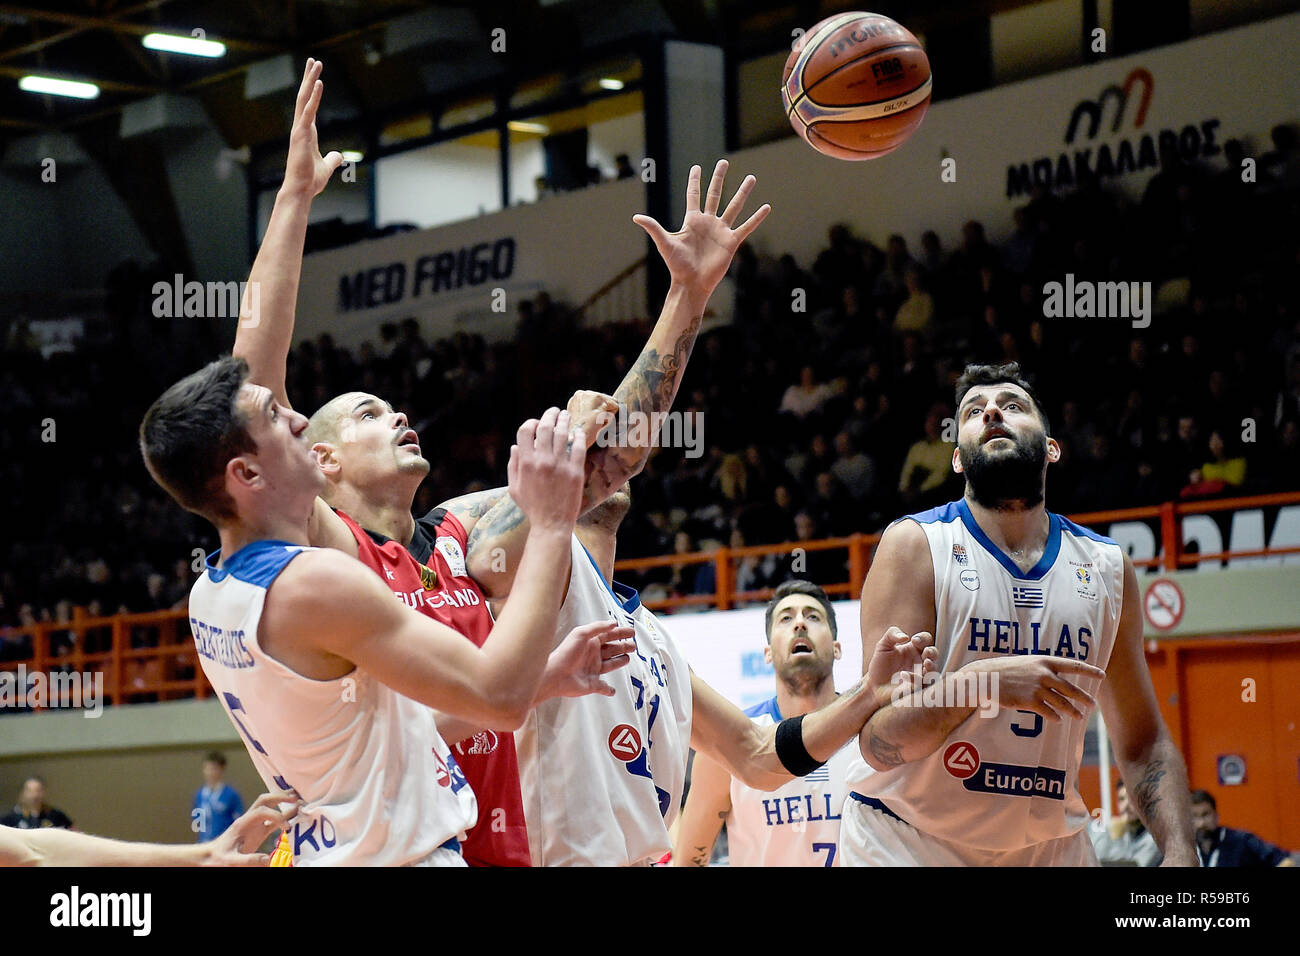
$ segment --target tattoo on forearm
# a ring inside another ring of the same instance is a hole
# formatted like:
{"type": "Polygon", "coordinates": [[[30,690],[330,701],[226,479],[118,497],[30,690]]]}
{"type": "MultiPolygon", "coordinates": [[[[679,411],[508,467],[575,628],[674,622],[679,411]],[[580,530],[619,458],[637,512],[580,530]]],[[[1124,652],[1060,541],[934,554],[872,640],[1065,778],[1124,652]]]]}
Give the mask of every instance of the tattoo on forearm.
{"type": "Polygon", "coordinates": [[[708,861],[707,848],[703,846],[695,846],[695,854],[690,859],[691,865],[701,867],[706,866],[708,861]]]}
{"type": "Polygon", "coordinates": [[[647,345],[614,394],[614,398],[632,412],[652,413],[666,411],[675,395],[682,372],[688,360],[701,325],[702,315],[693,317],[688,327],[682,331],[670,352],[662,354],[657,349],[647,345]]]}
{"type": "Polygon", "coordinates": [[[523,523],[526,517],[520,508],[508,495],[503,495],[475,525],[468,538],[468,550],[472,551],[481,546],[484,540],[499,537],[513,530],[523,523]]]}
{"type": "Polygon", "coordinates": [[[880,763],[892,767],[900,766],[905,763],[902,752],[901,746],[879,735],[875,728],[869,728],[869,746],[872,753],[880,763]]]}
{"type": "Polygon", "coordinates": [[[1161,782],[1168,772],[1162,759],[1156,757],[1147,762],[1142,779],[1132,789],[1133,797],[1142,819],[1148,823],[1153,819],[1161,800],[1159,788],[1161,782]]]}
{"type": "Polygon", "coordinates": [[[505,489],[494,489],[490,491],[479,492],[453,499],[445,504],[446,510],[461,520],[468,518],[476,520],[489,513],[492,509],[506,494],[505,489]]]}

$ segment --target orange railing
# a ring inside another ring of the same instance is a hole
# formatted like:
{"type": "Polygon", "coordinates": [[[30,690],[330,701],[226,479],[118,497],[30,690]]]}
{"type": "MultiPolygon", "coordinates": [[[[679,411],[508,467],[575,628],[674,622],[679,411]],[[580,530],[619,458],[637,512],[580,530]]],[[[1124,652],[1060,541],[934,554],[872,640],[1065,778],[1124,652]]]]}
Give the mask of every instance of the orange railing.
{"type": "MultiPolygon", "coordinates": [[[[29,627],[0,630],[0,638],[31,641],[31,658],[0,663],[0,672],[18,672],[21,666],[29,674],[44,674],[65,671],[82,674],[103,674],[104,703],[118,704],[152,699],[165,700],[207,696],[212,691],[198,664],[185,610],[177,609],[93,618],[77,607],[70,621],[41,623],[29,627]]],[[[48,702],[57,706],[70,706],[67,700],[48,702]]],[[[29,709],[45,709],[40,704],[29,709]]]]}
{"type": "MultiPolygon", "coordinates": [[[[198,664],[184,609],[92,618],[77,608],[71,621],[0,630],[0,639],[31,641],[30,658],[0,663],[0,673],[24,667],[30,673],[64,670],[83,673],[103,672],[106,704],[207,696],[212,692],[198,664]]],[[[771,589],[736,591],[737,565],[747,559],[779,554],[791,559],[822,551],[844,552],[848,581],[819,581],[830,595],[852,598],[861,592],[879,534],[854,534],[848,537],[736,548],[624,560],[614,566],[619,573],[714,563],[716,585],[712,593],[680,595],[645,602],[655,611],[703,605],[721,610],[771,597],[771,589]]],[[[1169,571],[1204,561],[1300,553],[1300,546],[1203,553],[1184,552],[1178,528],[1183,515],[1300,504],[1300,492],[1200,502],[1173,502],[1155,506],[1073,515],[1073,521],[1086,526],[1133,520],[1159,520],[1162,552],[1158,557],[1134,561],[1135,565],[1169,571]]]]}
{"type": "MultiPolygon", "coordinates": [[[[710,551],[617,561],[615,571],[637,571],[714,563],[716,586],[712,593],[679,595],[645,602],[653,611],[700,605],[727,610],[739,602],[768,600],[773,589],[739,592],[734,589],[737,563],[748,558],[778,554],[794,559],[796,547],[809,552],[832,549],[847,550],[848,581],[822,585],[829,595],[855,597],[860,593],[879,534],[855,534],[846,538],[747,547],[735,549],[723,547],[710,551]]],[[[1135,567],[1172,571],[1204,561],[1295,554],[1300,553],[1300,546],[1202,553],[1185,552],[1178,530],[1183,515],[1300,504],[1300,491],[1259,496],[1194,502],[1168,502],[1160,505],[1071,515],[1071,519],[1084,526],[1106,525],[1119,521],[1159,520],[1161,551],[1156,557],[1134,560],[1135,567]]]]}

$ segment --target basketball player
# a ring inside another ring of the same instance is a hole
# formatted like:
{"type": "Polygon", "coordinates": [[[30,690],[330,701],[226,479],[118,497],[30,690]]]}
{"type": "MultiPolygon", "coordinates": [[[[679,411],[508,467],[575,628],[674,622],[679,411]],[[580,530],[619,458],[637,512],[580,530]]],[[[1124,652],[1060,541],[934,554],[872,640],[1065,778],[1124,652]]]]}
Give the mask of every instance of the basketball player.
{"type": "MultiPolygon", "coordinates": [[[[917,667],[927,671],[934,659],[926,636],[909,637],[893,627],[881,636],[868,657],[867,675],[853,688],[816,711],[761,727],[692,673],[662,622],[641,605],[636,590],[612,580],[617,530],[630,506],[628,486],[579,519],[564,570],[568,575],[558,627],[567,628],[574,622],[613,621],[634,626],[637,649],[628,667],[613,678],[617,695],[546,701],[531,711],[516,736],[532,860],[535,866],[646,866],[672,849],[669,832],[681,803],[690,747],[710,757],[751,788],[769,791],[818,769],[856,735],[868,716],[889,699],[891,675],[917,667]]],[[[493,573],[487,556],[498,546],[511,556],[524,517],[508,495],[483,517],[480,528],[507,529],[495,537],[484,534],[470,556],[471,566],[494,601],[509,595],[508,608],[523,578],[510,570],[518,564],[508,556],[504,572],[493,573]]]]}
{"type": "MultiPolygon", "coordinates": [[[[691,784],[674,842],[673,863],[677,866],[707,866],[721,826],[726,821],[730,866],[833,866],[838,843],[841,808],[848,794],[847,771],[857,742],[850,741],[816,772],[789,782],[770,794],[746,786],[711,759],[697,753],[691,775],[691,784]]],[[[776,671],[776,696],[744,712],[760,727],[771,727],[784,719],[809,713],[831,703],[835,697],[832,668],[841,655],[834,610],[824,590],[808,581],[790,580],[778,587],[767,605],[765,659],[776,671]]]]}
{"type": "MultiPolygon", "coordinates": [[[[328,480],[324,500],[334,507],[316,507],[309,528],[311,544],[341,550],[386,576],[385,562],[403,547],[431,572],[429,594],[394,589],[423,613],[447,624],[481,646],[491,630],[492,619],[479,584],[466,573],[466,557],[477,520],[506,493],[504,487],[450,500],[417,520],[410,511],[415,495],[430,467],[405,416],[374,395],[352,392],[333,399],[313,415],[308,435],[328,480]]],[[[765,204],[741,225],[732,228],[755,182],[748,176],[724,211],[718,214],[727,164],[723,160],[715,171],[701,212],[699,167],[690,172],[684,228],[671,235],[649,216],[633,217],[651,235],[673,278],[661,315],[641,356],[615,393],[631,413],[666,411],[674,397],[710,294],[725,274],[737,247],[771,211],[765,204]]],[[[268,387],[286,408],[285,367],[291,340],[308,209],[341,161],[337,153],[320,156],[314,122],[320,99],[320,63],[309,60],[299,94],[284,181],[249,281],[260,293],[260,315],[242,314],[233,352],[249,361],[251,381],[268,387]]],[[[512,735],[442,720],[450,741],[481,731],[455,748],[483,808],[484,825],[473,829],[463,849],[471,865],[528,865],[529,857],[512,735]]],[[[643,465],[649,449],[614,446],[591,450],[583,509],[607,498],[643,465]]],[[[621,659],[622,649],[610,645],[600,650],[611,662],[621,659]]]]}
{"type": "Polygon", "coordinates": [[[1138,585],[1131,561],[1116,543],[1045,510],[1046,469],[1061,454],[1036,397],[1016,364],[968,367],[957,383],[958,439],[952,466],[967,482],[964,498],[896,522],[884,533],[864,586],[861,608],[864,648],[890,625],[934,634],[942,683],[904,696],[874,714],[860,735],[860,753],[877,772],[857,778],[841,824],[841,862],[846,865],[1097,865],[1086,827],[1090,817],[1076,787],[1088,714],[1098,697],[1135,808],[1163,851],[1166,865],[1196,865],[1183,760],[1162,722],[1144,659],[1138,585]]]}
{"type": "Polygon", "coordinates": [[[485,726],[517,727],[533,702],[554,637],[565,555],[581,499],[585,437],[569,443],[568,414],[554,409],[520,427],[508,464],[509,488],[531,520],[520,572],[521,597],[502,612],[492,641],[481,650],[450,629],[394,601],[390,590],[350,556],[309,546],[309,526],[325,481],[305,440],[306,418],[277,402],[269,389],[249,383],[244,361],[226,356],[173,385],[148,409],[140,428],[141,449],[150,474],[182,506],[209,519],[220,533],[221,549],[210,557],[189,598],[190,622],[202,666],[269,788],[297,793],[303,805],[292,833],[295,865],[463,865],[458,839],[477,817],[474,796],[436,726],[433,707],[485,726]]]}
{"type": "Polygon", "coordinates": [[[296,805],[281,811],[282,795],[263,794],[219,836],[205,843],[172,845],[120,841],[57,828],[26,830],[0,826],[0,867],[33,866],[88,867],[168,866],[266,866],[269,856],[257,850],[275,829],[287,827],[297,813],[296,805]]]}

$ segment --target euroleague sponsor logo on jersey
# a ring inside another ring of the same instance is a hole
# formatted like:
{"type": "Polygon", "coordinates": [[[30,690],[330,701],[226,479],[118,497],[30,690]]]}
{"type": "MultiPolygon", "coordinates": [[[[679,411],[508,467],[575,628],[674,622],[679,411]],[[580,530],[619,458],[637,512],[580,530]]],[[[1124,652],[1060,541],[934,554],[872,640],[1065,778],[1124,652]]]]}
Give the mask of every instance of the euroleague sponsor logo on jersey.
{"type": "Polygon", "coordinates": [[[969,791],[1012,796],[1043,797],[1064,801],[1066,774],[1064,770],[1044,767],[1031,767],[982,761],[975,745],[965,741],[957,741],[944,751],[943,762],[945,770],[953,777],[963,782],[963,787],[969,791]]]}
{"type": "Polygon", "coordinates": [[[954,561],[959,565],[963,567],[967,565],[968,561],[966,550],[962,544],[954,544],[952,548],[952,553],[954,561]]]}
{"type": "Polygon", "coordinates": [[[642,741],[638,730],[630,724],[619,724],[613,728],[608,737],[608,747],[612,755],[621,762],[627,763],[635,759],[640,755],[642,747],[642,741]]]}

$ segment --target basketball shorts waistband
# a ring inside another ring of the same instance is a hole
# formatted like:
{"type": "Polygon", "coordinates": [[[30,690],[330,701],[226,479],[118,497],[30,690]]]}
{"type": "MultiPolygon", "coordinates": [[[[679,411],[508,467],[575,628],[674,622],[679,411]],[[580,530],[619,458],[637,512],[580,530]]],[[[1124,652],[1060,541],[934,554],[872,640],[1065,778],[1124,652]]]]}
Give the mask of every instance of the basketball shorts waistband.
{"type": "Polygon", "coordinates": [[[867,806],[880,811],[899,822],[910,826],[905,820],[889,808],[881,801],[875,798],[866,796],[851,790],[848,795],[855,800],[867,806]]]}

